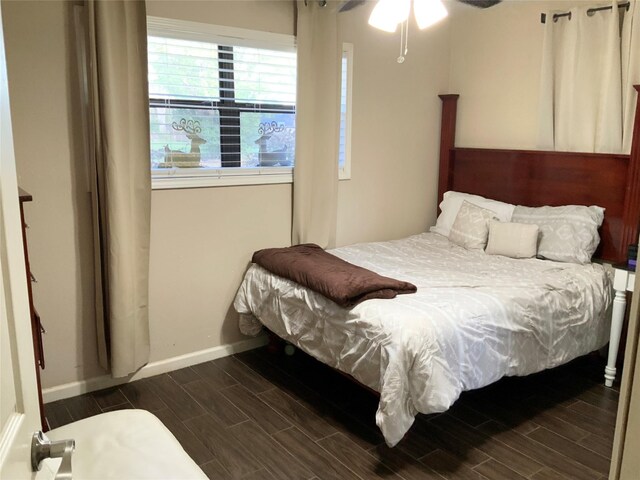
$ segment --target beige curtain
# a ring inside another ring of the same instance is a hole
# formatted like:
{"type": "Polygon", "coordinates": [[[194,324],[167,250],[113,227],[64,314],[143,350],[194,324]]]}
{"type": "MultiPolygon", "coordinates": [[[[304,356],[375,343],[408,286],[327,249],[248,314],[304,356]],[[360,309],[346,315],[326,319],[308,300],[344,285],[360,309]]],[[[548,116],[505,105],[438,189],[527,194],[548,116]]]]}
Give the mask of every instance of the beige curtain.
{"type": "Polygon", "coordinates": [[[89,74],[89,98],[92,124],[90,129],[94,214],[94,238],[96,249],[96,293],[98,342],[101,365],[110,369],[113,377],[121,377],[133,372],[149,361],[148,284],[150,229],[150,168],[147,66],[146,14],[144,1],[128,0],[88,0],[87,7],[89,74]]]}
{"type": "Polygon", "coordinates": [[[306,6],[304,0],[298,0],[297,5],[297,92],[296,115],[296,149],[294,172],[292,238],[292,244],[313,242],[323,247],[335,246],[336,231],[340,105],[341,44],[338,37],[337,12],[339,2],[330,1],[322,8],[317,0],[309,0],[306,6]]]}
{"type": "Polygon", "coordinates": [[[553,12],[548,12],[544,30],[539,127],[539,148],[547,150],[593,152],[620,152],[622,147],[622,77],[619,9],[615,0],[611,9],[588,14],[589,6],[571,8],[570,15],[553,20],[553,12]]]}
{"type": "Polygon", "coordinates": [[[621,38],[622,48],[622,74],[623,96],[623,144],[622,149],[623,153],[629,153],[631,148],[633,128],[635,113],[637,93],[633,86],[640,84],[640,6],[637,0],[631,0],[629,9],[623,12],[624,19],[621,38]]]}
{"type": "Polygon", "coordinates": [[[588,15],[589,6],[570,9],[571,17],[564,17],[553,22],[553,12],[548,12],[544,30],[539,122],[539,148],[549,150],[630,153],[636,98],[636,92],[632,85],[640,83],[640,7],[637,0],[629,0],[629,9],[617,8],[619,1],[610,2],[613,8],[588,15]]]}

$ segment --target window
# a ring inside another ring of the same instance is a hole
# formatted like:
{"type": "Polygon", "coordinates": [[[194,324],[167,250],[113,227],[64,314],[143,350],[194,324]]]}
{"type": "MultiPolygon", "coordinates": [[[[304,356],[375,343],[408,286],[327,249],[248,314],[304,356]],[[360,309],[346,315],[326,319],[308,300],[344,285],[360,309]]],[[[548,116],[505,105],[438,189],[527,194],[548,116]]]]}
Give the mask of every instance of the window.
{"type": "MultiPolygon", "coordinates": [[[[265,183],[288,183],[292,181],[295,147],[296,58],[294,38],[290,36],[190,22],[148,17],[148,47],[151,165],[154,189],[265,183]]],[[[353,46],[344,43],[341,78],[339,176],[341,180],[350,178],[351,103],[353,46]]]]}
{"type": "Polygon", "coordinates": [[[179,21],[148,18],[148,43],[151,165],[154,188],[172,188],[232,184],[291,182],[295,148],[296,59],[293,37],[179,21]]]}
{"type": "Polygon", "coordinates": [[[351,111],[352,89],[353,53],[353,45],[345,42],[343,49],[341,75],[340,130],[340,142],[338,164],[339,162],[339,180],[351,179],[351,111]]]}

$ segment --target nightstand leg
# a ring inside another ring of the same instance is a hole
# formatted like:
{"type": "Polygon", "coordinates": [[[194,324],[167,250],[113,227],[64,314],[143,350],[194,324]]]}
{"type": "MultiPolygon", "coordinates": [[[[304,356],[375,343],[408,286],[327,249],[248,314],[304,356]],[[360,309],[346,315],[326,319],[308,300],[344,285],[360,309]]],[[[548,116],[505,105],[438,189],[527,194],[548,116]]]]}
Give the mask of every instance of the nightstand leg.
{"type": "Polygon", "coordinates": [[[618,354],[619,345],[626,307],[626,292],[616,290],[612,310],[612,317],[609,348],[608,355],[608,362],[605,368],[605,384],[608,388],[612,386],[616,375],[616,362],[618,354]]]}

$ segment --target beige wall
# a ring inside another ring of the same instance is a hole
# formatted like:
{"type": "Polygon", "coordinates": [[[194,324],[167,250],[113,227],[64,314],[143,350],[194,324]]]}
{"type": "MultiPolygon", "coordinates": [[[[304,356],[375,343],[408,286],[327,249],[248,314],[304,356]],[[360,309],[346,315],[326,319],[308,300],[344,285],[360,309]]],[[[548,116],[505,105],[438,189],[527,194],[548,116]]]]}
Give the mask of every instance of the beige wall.
{"type": "Polygon", "coordinates": [[[43,374],[43,385],[49,386],[103,374],[97,362],[93,302],[92,240],[89,195],[79,127],[80,118],[74,67],[71,6],[57,1],[32,2],[4,1],[2,5],[7,51],[7,60],[19,185],[33,195],[34,201],[26,206],[31,265],[38,282],[34,286],[34,300],[48,333],[44,337],[47,368],[43,374]]]}
{"type": "MultiPolygon", "coordinates": [[[[151,362],[246,339],[239,332],[231,304],[253,252],[260,248],[289,245],[291,232],[291,185],[259,185],[248,186],[154,191],[152,197],[152,230],[151,234],[150,291],[151,362]]],[[[156,0],[148,2],[147,11],[148,15],[288,34],[293,34],[294,20],[293,3],[288,1],[174,1],[156,0]]]]}
{"type": "Polygon", "coordinates": [[[538,93],[539,89],[543,25],[539,21],[540,13],[544,8],[541,1],[512,1],[503,3],[489,9],[459,8],[452,27],[450,92],[460,94],[457,130],[457,145],[462,146],[508,148],[535,148],[537,131],[538,93]]]}
{"type": "MultiPolygon", "coordinates": [[[[437,93],[460,93],[458,145],[534,148],[542,30],[538,15],[550,2],[510,1],[485,11],[450,3],[452,17],[424,32],[412,29],[406,63],[397,65],[398,37],[374,30],[365,23],[372,4],[340,16],[342,39],[354,44],[352,180],[339,182],[338,244],[395,238],[423,231],[435,220],[440,103],[437,93]]],[[[35,201],[28,208],[33,269],[40,281],[35,287],[35,299],[48,331],[44,341],[49,366],[42,377],[45,387],[101,375],[96,358],[93,319],[91,223],[75,80],[71,8],[62,1],[3,1],[18,166],[21,185],[33,193],[35,201]]],[[[153,191],[151,262],[151,361],[160,360],[241,339],[230,304],[254,249],[289,243],[291,214],[291,185],[269,185],[153,191]]],[[[148,3],[148,14],[290,34],[294,31],[294,9],[291,1],[181,1],[153,0],[148,3]]]]}
{"type": "MultiPolygon", "coordinates": [[[[39,282],[34,287],[35,301],[47,329],[45,344],[47,367],[42,376],[44,388],[105,374],[97,363],[93,305],[92,233],[85,158],[83,154],[80,110],[76,95],[72,6],[62,1],[45,1],[4,1],[3,6],[19,183],[34,195],[34,202],[27,207],[32,265],[39,282]]],[[[150,290],[151,362],[243,339],[230,310],[232,299],[253,251],[261,247],[288,244],[290,237],[291,185],[274,185],[162,191],[154,191],[152,199],[151,285],[150,290]]],[[[221,2],[151,1],[148,7],[149,14],[292,34],[294,13],[291,2],[258,1],[221,2]]]]}
{"type": "Polygon", "coordinates": [[[159,360],[245,339],[238,330],[237,317],[231,309],[232,301],[253,252],[260,248],[289,245],[291,220],[291,187],[287,185],[266,185],[262,186],[231,187],[154,191],[152,203],[152,228],[150,278],[151,361],[159,360]]]}
{"type": "Polygon", "coordinates": [[[599,3],[592,0],[509,0],[485,10],[457,4],[452,22],[451,41],[450,93],[460,93],[457,122],[457,146],[471,147],[537,149],[538,102],[542,56],[543,26],[540,21],[540,14],[549,10],[566,11],[572,6],[589,3],[599,3]]]}
{"type": "MultiPolygon", "coordinates": [[[[20,183],[34,194],[35,202],[29,206],[30,238],[34,270],[39,276],[34,298],[49,330],[44,341],[49,366],[42,375],[45,388],[103,374],[97,364],[93,318],[91,226],[85,162],[82,149],[79,106],[76,97],[71,6],[61,1],[27,2],[8,1],[5,14],[20,183]]],[[[436,94],[446,90],[448,79],[448,27],[445,23],[427,32],[413,32],[410,41],[411,52],[404,66],[396,64],[397,38],[373,31],[366,26],[366,8],[341,17],[344,40],[355,44],[353,119],[353,179],[340,184],[339,243],[392,238],[422,231],[433,218],[439,106],[436,94]]],[[[241,340],[230,304],[254,249],[289,243],[291,215],[291,185],[275,185],[153,191],[152,204],[151,283],[150,288],[151,362],[241,340]]],[[[147,10],[151,15],[292,34],[294,26],[293,2],[256,0],[252,2],[150,1],[147,10]]]]}
{"type": "Polygon", "coordinates": [[[169,18],[243,28],[276,33],[293,35],[295,24],[294,2],[287,0],[216,0],[212,1],[194,0],[147,0],[147,15],[169,18]]]}
{"type": "Polygon", "coordinates": [[[337,239],[338,245],[396,238],[422,232],[435,221],[437,189],[437,169],[440,104],[437,94],[448,92],[450,21],[445,21],[423,32],[414,27],[410,32],[409,52],[403,65],[396,62],[399,51],[399,36],[375,30],[366,23],[373,4],[364,7],[341,16],[341,29],[344,41],[354,43],[352,146],[352,180],[340,182],[337,239]]]}

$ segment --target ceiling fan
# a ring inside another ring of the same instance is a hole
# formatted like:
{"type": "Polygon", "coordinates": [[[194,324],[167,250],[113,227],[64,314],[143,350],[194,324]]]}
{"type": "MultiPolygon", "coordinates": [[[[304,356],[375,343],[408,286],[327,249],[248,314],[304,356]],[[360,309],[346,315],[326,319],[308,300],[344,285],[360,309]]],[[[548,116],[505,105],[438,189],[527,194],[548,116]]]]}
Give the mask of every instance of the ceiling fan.
{"type": "MultiPolygon", "coordinates": [[[[403,63],[408,52],[409,26],[409,17],[412,6],[418,27],[422,30],[440,21],[448,15],[447,11],[441,0],[378,0],[370,15],[368,23],[378,29],[389,32],[396,32],[398,25],[400,26],[400,54],[397,58],[397,63],[403,63]]],[[[489,8],[501,2],[501,0],[456,0],[479,8],[489,8]]],[[[367,0],[345,0],[339,8],[340,14],[364,5],[367,0]]],[[[326,0],[320,0],[321,4],[326,4],[326,0]]]]}
{"type": "MultiPolygon", "coordinates": [[[[493,6],[501,2],[503,0],[457,0],[457,1],[480,8],[488,8],[493,6]]],[[[365,4],[367,0],[345,0],[339,10],[339,12],[346,12],[365,4]]]]}

